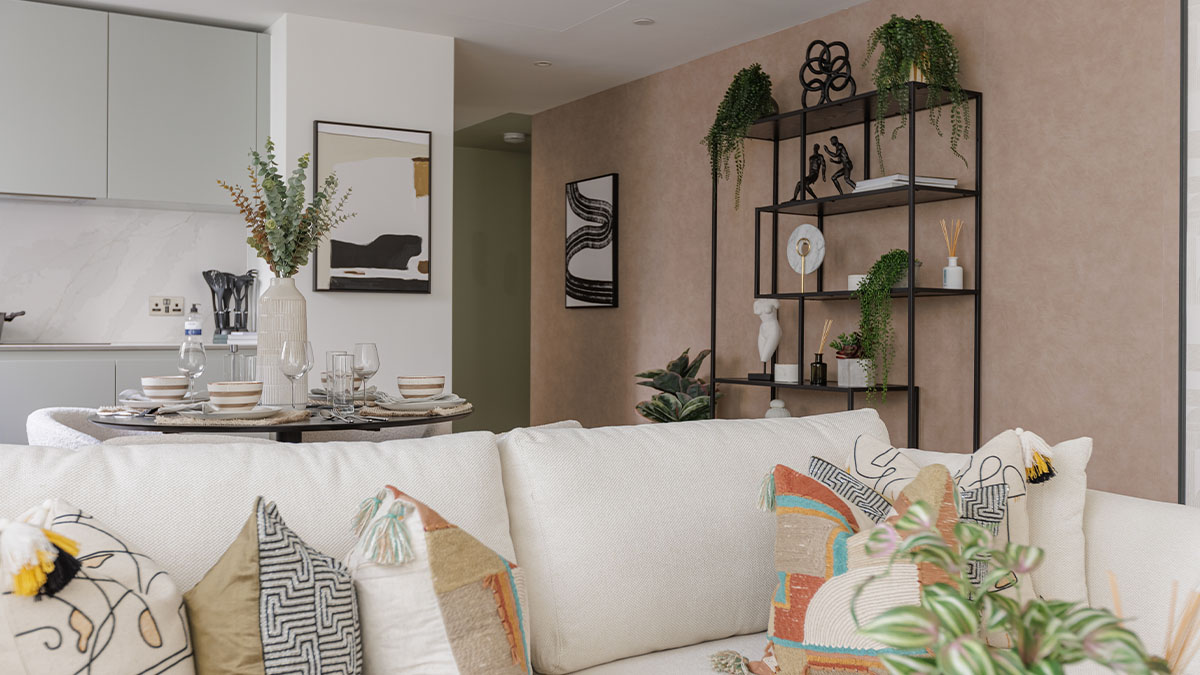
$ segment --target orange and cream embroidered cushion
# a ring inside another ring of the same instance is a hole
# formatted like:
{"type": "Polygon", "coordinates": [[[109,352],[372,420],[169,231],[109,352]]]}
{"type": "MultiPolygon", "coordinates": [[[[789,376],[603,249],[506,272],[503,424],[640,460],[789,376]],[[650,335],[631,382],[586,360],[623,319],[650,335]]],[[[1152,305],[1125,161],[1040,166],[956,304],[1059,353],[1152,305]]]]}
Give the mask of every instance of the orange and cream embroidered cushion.
{"type": "Polygon", "coordinates": [[[365,500],[355,524],[361,538],[346,560],[356,584],[362,623],[366,673],[397,675],[467,675],[482,673],[498,675],[531,675],[522,575],[519,568],[425,505],[389,485],[375,497],[365,500]]]}

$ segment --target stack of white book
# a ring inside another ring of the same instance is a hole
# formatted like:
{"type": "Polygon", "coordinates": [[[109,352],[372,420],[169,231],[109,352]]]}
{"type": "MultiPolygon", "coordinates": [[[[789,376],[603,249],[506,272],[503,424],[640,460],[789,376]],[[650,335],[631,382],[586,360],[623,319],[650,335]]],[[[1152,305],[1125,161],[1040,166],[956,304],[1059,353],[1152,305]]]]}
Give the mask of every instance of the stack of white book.
{"type": "Polygon", "coordinates": [[[251,332],[235,331],[228,334],[219,334],[214,336],[213,344],[223,344],[249,346],[257,346],[257,332],[251,332]]]}
{"type": "MultiPolygon", "coordinates": [[[[893,174],[891,175],[868,179],[857,182],[854,192],[857,193],[881,189],[907,186],[910,178],[905,174],[893,174]]],[[[915,180],[916,185],[930,187],[953,188],[957,187],[958,183],[957,179],[936,177],[917,176],[915,180]]]]}

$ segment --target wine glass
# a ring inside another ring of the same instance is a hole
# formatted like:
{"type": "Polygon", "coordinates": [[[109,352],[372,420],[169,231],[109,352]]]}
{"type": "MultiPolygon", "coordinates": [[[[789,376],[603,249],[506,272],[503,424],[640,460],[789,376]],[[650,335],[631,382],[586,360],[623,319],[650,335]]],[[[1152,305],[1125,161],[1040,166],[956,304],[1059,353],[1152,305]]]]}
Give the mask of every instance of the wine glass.
{"type": "Polygon", "coordinates": [[[367,385],[370,378],[377,373],[380,367],[380,361],[376,343],[355,343],[354,348],[354,362],[353,369],[355,376],[362,378],[363,402],[364,407],[367,402],[367,385]]]}
{"type": "Polygon", "coordinates": [[[313,349],[311,343],[306,341],[287,340],[283,343],[280,361],[280,368],[284,375],[291,381],[292,409],[297,409],[295,391],[297,381],[312,369],[314,362],[313,349]]]}
{"type": "Polygon", "coordinates": [[[185,397],[192,397],[193,381],[204,372],[206,364],[206,355],[203,344],[197,341],[185,341],[180,348],[177,367],[180,373],[188,377],[188,391],[185,397]]]}

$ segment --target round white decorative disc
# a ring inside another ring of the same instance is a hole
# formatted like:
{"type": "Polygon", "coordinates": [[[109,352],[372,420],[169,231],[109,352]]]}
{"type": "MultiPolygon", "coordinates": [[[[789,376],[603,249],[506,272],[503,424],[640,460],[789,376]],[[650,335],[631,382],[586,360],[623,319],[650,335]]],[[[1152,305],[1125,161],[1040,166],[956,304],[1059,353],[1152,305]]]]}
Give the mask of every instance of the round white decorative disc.
{"type": "Polygon", "coordinates": [[[823,261],[825,253],[825,243],[823,235],[815,225],[805,223],[797,227],[790,236],[787,243],[787,257],[790,266],[799,274],[809,274],[814,272],[819,268],[823,261]],[[803,258],[803,270],[801,253],[805,251],[804,241],[807,240],[807,253],[803,258]]]}

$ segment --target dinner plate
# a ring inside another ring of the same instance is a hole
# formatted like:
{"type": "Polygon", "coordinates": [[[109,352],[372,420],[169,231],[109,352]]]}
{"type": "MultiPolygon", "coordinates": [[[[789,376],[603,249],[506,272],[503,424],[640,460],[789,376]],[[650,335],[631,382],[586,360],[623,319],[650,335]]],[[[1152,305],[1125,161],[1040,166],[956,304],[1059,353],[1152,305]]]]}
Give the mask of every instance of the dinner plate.
{"type": "Polygon", "coordinates": [[[181,405],[189,403],[195,403],[209,400],[207,394],[197,394],[181,399],[151,399],[147,400],[131,399],[122,399],[117,402],[122,406],[131,409],[140,410],[170,406],[181,405]]]}
{"type": "Polygon", "coordinates": [[[269,418],[279,413],[282,408],[274,406],[264,406],[260,405],[248,411],[218,411],[207,405],[203,411],[190,410],[180,411],[178,415],[196,419],[221,420],[240,419],[249,420],[269,418]]]}
{"type": "Polygon", "coordinates": [[[450,399],[440,399],[408,401],[388,403],[376,402],[377,406],[388,410],[397,411],[428,411],[437,408],[448,408],[460,405],[467,401],[460,397],[450,399]]]}

